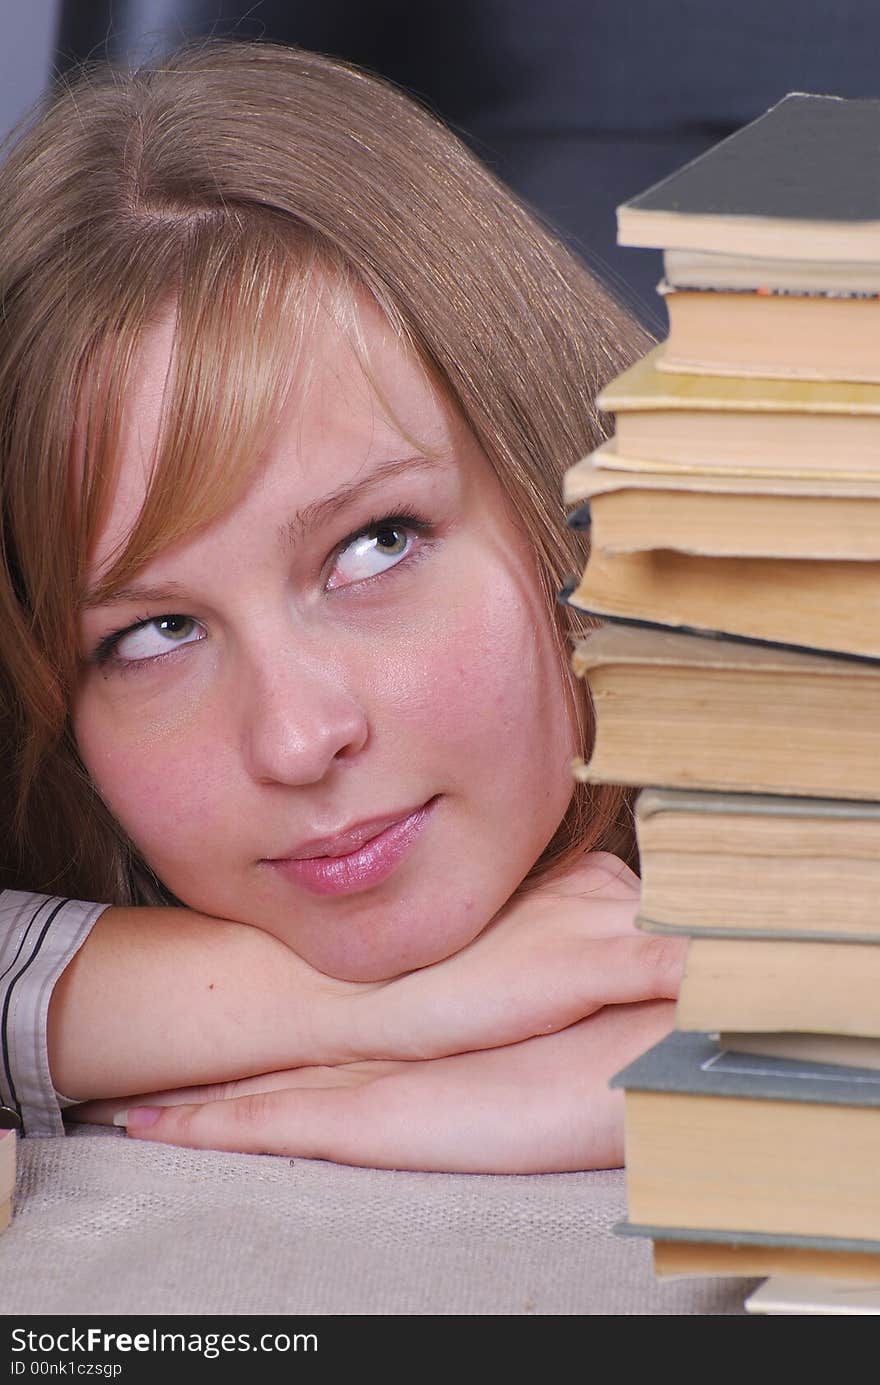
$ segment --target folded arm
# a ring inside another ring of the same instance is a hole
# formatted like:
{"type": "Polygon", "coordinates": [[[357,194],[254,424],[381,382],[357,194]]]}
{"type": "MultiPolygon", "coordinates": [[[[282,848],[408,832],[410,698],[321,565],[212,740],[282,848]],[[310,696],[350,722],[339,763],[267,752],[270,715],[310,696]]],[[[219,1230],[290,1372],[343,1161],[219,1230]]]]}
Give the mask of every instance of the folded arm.
{"type": "MultiPolygon", "coordinates": [[[[626,1048],[630,1023],[638,1031],[637,1009],[642,1003],[676,996],[683,950],[678,942],[640,933],[633,927],[638,881],[612,857],[587,856],[562,877],[515,897],[474,942],[451,958],[388,982],[364,984],[337,981],[313,970],[280,942],[253,928],[199,917],[182,910],[108,910],[58,984],[50,1013],[50,1058],[57,1087],[77,1100],[113,1096],[111,1104],[81,1108],[81,1119],[108,1119],[124,1097],[147,1093],[178,1102],[184,1089],[252,1078],[275,1087],[328,1088],[333,1099],[377,1077],[375,1062],[402,1062],[393,1091],[401,1091],[404,1074],[417,1076],[418,1100],[449,1069],[435,1060],[461,1057],[466,1072],[495,1072],[493,1052],[503,1053],[502,1069],[511,1074],[525,1061],[524,1041],[569,1030],[567,1051],[580,1020],[617,1006],[623,1021],[599,1025],[591,1034],[617,1033],[626,1048]]],[[[591,1037],[583,1058],[596,1075],[591,1037]]]]}
{"type": "MultiPolygon", "coordinates": [[[[489,1050],[426,1061],[364,1063],[272,1074],[217,1088],[195,1089],[162,1095],[163,1109],[140,1108],[129,1126],[129,1133],[143,1139],[197,1148],[305,1157],[378,1168],[481,1173],[533,1173],[617,1167],[623,1163],[622,1093],[608,1088],[609,1077],[673,1027],[673,1005],[668,1001],[650,1001],[609,1007],[556,1033],[489,1050]],[[149,1126],[138,1117],[159,1115],[149,1126]]],[[[87,1119],[109,1118],[110,1109],[83,1110],[87,1119]]]]}

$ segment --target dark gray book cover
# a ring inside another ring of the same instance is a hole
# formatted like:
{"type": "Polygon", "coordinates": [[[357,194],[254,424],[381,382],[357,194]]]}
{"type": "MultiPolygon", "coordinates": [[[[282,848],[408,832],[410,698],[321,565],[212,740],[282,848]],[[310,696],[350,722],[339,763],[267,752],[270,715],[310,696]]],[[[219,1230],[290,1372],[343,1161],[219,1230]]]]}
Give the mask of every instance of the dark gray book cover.
{"type": "Polygon", "coordinates": [[[672,174],[623,205],[631,212],[663,212],[684,215],[752,216],[800,220],[843,221],[872,221],[880,219],[880,99],[845,99],[829,95],[790,93],[759,117],[672,174]]]}
{"type": "Polygon", "coordinates": [[[712,1035],[675,1030],[610,1079],[610,1087],[628,1090],[668,1092],[763,1100],[777,1100],[880,1108],[880,1071],[767,1057],[723,1050],[712,1035]]]}

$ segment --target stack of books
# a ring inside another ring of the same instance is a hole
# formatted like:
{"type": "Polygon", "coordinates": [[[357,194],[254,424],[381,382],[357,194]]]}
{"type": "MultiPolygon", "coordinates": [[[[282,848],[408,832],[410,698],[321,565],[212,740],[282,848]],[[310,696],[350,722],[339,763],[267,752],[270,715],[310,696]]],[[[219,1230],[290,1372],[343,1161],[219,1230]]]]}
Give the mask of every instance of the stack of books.
{"type": "Polygon", "coordinates": [[[880,101],[791,94],[749,125],[617,211],[620,243],[663,249],[669,337],[603,391],[597,404],[614,416],[615,436],[565,477],[571,524],[590,528],[590,558],[566,599],[602,623],[575,648],[573,668],[589,682],[597,717],[593,754],[575,772],[586,781],[643,785],[636,808],[642,879],[639,925],[647,931],[685,934],[690,940],[674,1032],[615,1078],[625,1095],[628,1232],[652,1238],[657,1273],[808,1277],[814,1304],[817,1282],[880,1283],[880,546],[880,101]]]}

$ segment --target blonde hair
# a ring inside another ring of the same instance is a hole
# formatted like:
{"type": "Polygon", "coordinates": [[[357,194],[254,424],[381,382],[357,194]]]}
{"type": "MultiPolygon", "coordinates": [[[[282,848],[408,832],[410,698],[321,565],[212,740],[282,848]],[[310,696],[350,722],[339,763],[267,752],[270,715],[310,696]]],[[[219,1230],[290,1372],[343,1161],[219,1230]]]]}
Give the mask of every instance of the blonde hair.
{"type": "MultiPolygon", "coordinates": [[[[392,85],[319,54],[268,44],[215,42],[193,46],[134,73],[93,67],[57,93],[10,151],[0,171],[0,494],[2,529],[0,685],[5,792],[0,796],[1,884],[127,904],[169,898],[101,803],[77,755],[68,715],[77,678],[76,622],[87,559],[113,489],[120,415],[144,330],[170,302],[178,309],[173,378],[152,479],[139,521],[103,579],[104,591],[122,583],[162,547],[221,513],[242,485],[271,430],[292,370],[291,323],[304,324],[319,282],[369,294],[457,406],[491,462],[535,550],[544,595],[566,672],[574,626],[556,598],[562,581],[586,561],[585,541],[562,522],[561,479],[564,468],[598,444],[606,429],[592,402],[599,388],[646,348],[645,335],[589,274],[439,121],[392,85]]],[[[631,792],[609,786],[575,786],[569,812],[526,883],[588,849],[603,848],[633,860],[631,792]]],[[[566,677],[585,751],[594,725],[586,691],[566,677]]]]}

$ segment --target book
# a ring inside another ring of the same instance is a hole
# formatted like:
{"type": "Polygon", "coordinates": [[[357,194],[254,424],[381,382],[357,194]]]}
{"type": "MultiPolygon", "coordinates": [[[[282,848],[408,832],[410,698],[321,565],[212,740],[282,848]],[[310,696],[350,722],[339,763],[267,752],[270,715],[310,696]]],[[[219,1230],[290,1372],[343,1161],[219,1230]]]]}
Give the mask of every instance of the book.
{"type": "Polygon", "coordinates": [[[691,290],[738,290],[855,295],[880,293],[880,259],[876,256],[857,261],[791,259],[669,248],[663,252],[663,279],[670,287],[691,290]]]}
{"type": "Polygon", "coordinates": [[[872,944],[786,939],[716,938],[692,937],[689,943],[675,1013],[675,1028],[684,1031],[790,1031],[880,1039],[880,946],[872,944]]]}
{"type": "Polygon", "coordinates": [[[641,879],[638,925],[647,931],[726,936],[880,942],[880,804],[850,800],[652,788],[638,794],[634,810],[641,879]]]}
{"type": "Polygon", "coordinates": [[[880,478],[852,480],[695,473],[644,471],[620,454],[612,440],[568,469],[563,480],[564,503],[577,506],[567,517],[572,527],[590,528],[591,543],[609,553],[668,548],[695,555],[719,557],[797,558],[817,560],[880,561],[880,478]]]}
{"type": "Polygon", "coordinates": [[[0,1128],[0,1233],[10,1224],[13,1210],[13,1200],[16,1180],[17,1146],[16,1130],[0,1128]]]}
{"type": "Polygon", "coordinates": [[[707,1035],[673,1031],[611,1079],[611,1086],[623,1090],[624,1104],[628,1221],[646,1226],[758,1235],[838,1238],[875,1255],[880,1237],[880,1073],[726,1054],[707,1035]]]}
{"type": "Polygon", "coordinates": [[[757,1031],[725,1031],[718,1034],[719,1046],[727,1051],[749,1053],[763,1056],[785,1058],[802,1062],[814,1062],[880,1070],[880,1039],[860,1037],[837,1033],[831,1034],[799,1032],[757,1031]]]}
{"type": "Polygon", "coordinates": [[[796,1276],[773,1274],[750,1293],[743,1302],[747,1312],[774,1315],[860,1315],[880,1313],[880,1288],[875,1284],[842,1284],[820,1277],[807,1280],[796,1276]]]}
{"type": "Polygon", "coordinates": [[[678,373],[659,369],[666,343],[661,342],[609,383],[596,398],[600,410],[614,414],[617,451],[630,459],[630,466],[651,470],[732,471],[738,474],[839,478],[880,477],[880,383],[776,379],[678,373]]]}
{"type": "Polygon", "coordinates": [[[867,1242],[823,1237],[811,1237],[649,1226],[625,1222],[614,1227],[618,1234],[651,1238],[654,1272],[659,1278],[704,1277],[736,1277],[757,1278],[774,1274],[822,1277],[854,1283],[880,1283],[880,1242],[869,1249],[867,1242]]]}
{"type": "Polygon", "coordinates": [[[665,249],[673,248],[791,260],[877,261],[880,232],[880,187],[875,176],[880,128],[880,101],[791,92],[755,119],[617,209],[618,244],[665,249]]]}
{"type": "Polygon", "coordinates": [[[567,597],[569,605],[606,620],[633,621],[697,633],[736,636],[803,650],[812,649],[880,659],[880,562],[713,556],[687,553],[670,548],[610,553],[594,540],[581,579],[567,597]]]}
{"type": "Polygon", "coordinates": [[[571,658],[574,672],[588,681],[595,711],[595,735],[590,760],[574,764],[575,778],[591,782],[879,801],[880,797],[880,664],[797,652],[752,643],[618,625],[604,625],[577,642],[571,658]]]}
{"type": "Polygon", "coordinates": [[[809,293],[777,290],[684,290],[660,284],[669,324],[665,349],[657,363],[662,371],[840,381],[880,382],[880,295],[875,294],[809,293]]]}

